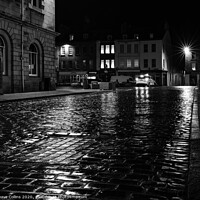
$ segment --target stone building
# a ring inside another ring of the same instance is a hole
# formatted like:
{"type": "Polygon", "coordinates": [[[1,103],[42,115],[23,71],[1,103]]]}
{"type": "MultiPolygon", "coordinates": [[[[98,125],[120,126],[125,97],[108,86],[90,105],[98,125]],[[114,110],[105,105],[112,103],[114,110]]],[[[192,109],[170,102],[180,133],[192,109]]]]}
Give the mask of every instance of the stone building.
{"type": "Polygon", "coordinates": [[[50,89],[51,82],[56,78],[55,63],[55,37],[58,35],[55,31],[55,0],[0,0],[0,73],[0,93],[29,92],[33,91],[46,90],[50,89]]]}

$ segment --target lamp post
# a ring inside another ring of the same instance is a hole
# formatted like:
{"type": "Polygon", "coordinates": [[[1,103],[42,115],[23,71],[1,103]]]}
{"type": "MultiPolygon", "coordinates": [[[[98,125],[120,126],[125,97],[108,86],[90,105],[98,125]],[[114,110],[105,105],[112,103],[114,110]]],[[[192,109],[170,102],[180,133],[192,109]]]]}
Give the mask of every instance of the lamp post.
{"type": "Polygon", "coordinates": [[[186,72],[190,71],[190,62],[192,58],[192,54],[191,50],[189,46],[185,46],[183,49],[183,50],[185,57],[185,63],[183,75],[184,77],[184,85],[189,85],[189,82],[186,82],[186,72]]]}

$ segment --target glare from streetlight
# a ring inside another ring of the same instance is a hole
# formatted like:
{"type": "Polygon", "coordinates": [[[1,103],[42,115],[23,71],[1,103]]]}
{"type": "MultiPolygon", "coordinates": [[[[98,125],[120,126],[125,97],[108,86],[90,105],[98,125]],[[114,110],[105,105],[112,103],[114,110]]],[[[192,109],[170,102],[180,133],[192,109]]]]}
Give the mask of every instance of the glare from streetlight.
{"type": "Polygon", "coordinates": [[[189,56],[191,53],[191,51],[189,47],[187,46],[185,46],[184,49],[185,56],[189,56]]]}

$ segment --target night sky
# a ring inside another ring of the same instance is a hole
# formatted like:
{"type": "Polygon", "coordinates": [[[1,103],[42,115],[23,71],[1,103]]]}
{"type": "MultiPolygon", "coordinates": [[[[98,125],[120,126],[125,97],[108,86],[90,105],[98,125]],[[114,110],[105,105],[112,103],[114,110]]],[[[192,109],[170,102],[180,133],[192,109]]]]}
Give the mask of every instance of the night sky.
{"type": "Polygon", "coordinates": [[[182,3],[179,3],[175,0],[173,2],[160,0],[160,1],[149,1],[140,0],[134,1],[120,0],[116,1],[104,0],[71,0],[73,1],[65,0],[56,0],[56,28],[59,33],[61,23],[65,26],[75,30],[79,30],[86,26],[92,29],[103,29],[107,28],[112,29],[120,29],[120,25],[125,22],[131,27],[154,26],[158,26],[164,22],[167,21],[173,35],[178,40],[186,42],[198,43],[198,39],[200,38],[200,15],[198,9],[198,4],[191,1],[179,1],[182,3]]]}

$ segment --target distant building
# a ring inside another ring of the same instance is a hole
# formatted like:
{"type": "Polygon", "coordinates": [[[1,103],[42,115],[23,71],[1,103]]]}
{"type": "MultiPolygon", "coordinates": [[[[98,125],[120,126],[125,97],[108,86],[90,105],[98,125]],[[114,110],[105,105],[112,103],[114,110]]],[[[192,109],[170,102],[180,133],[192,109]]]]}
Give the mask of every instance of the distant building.
{"type": "Polygon", "coordinates": [[[26,92],[44,90],[49,88],[50,81],[56,79],[55,62],[55,38],[57,34],[55,32],[55,0],[0,0],[0,66],[1,70],[0,77],[0,89],[1,93],[26,92]]]}
{"type": "Polygon", "coordinates": [[[173,85],[174,74],[173,73],[173,64],[172,59],[170,55],[172,55],[172,46],[170,36],[168,30],[164,31],[160,30],[156,32],[155,30],[144,30],[134,33],[132,36],[128,35],[123,35],[122,39],[115,41],[116,54],[115,55],[116,67],[116,71],[118,75],[128,75],[134,78],[139,75],[144,74],[148,74],[155,80],[158,85],[173,85]]]}
{"type": "Polygon", "coordinates": [[[196,52],[191,52],[190,55],[185,56],[185,68],[184,73],[185,85],[189,86],[192,85],[190,86],[195,86],[199,84],[200,76],[200,55],[196,52]]]}
{"type": "Polygon", "coordinates": [[[76,35],[70,34],[69,36],[69,40],[67,41],[63,44],[58,46],[59,51],[58,54],[59,65],[58,80],[58,84],[65,85],[69,85],[73,83],[78,83],[82,84],[84,79],[91,72],[97,72],[96,65],[96,41],[91,39],[89,34],[80,34],[82,35],[74,34],[76,35]]]}
{"type": "Polygon", "coordinates": [[[87,74],[92,70],[97,72],[99,78],[103,81],[109,81],[111,76],[116,75],[126,75],[135,78],[139,75],[145,74],[149,74],[160,86],[181,85],[182,81],[182,72],[173,64],[173,51],[171,39],[169,31],[166,27],[161,29],[152,27],[150,29],[143,28],[127,31],[124,28],[122,32],[115,30],[97,30],[93,32],[92,40],[86,40],[82,38],[76,39],[76,34],[74,34],[73,41],[63,42],[64,45],[59,45],[60,52],[59,61],[59,82],[65,82],[70,83],[77,79],[78,76],[78,81],[82,80],[85,74],[87,74]],[[92,68],[88,61],[91,60],[92,68]],[[88,55],[84,58],[84,53],[88,55]],[[89,49],[90,55],[87,53],[89,49]],[[65,53],[62,53],[64,49],[65,53]],[[79,55],[76,53],[79,52],[79,55]]]}

